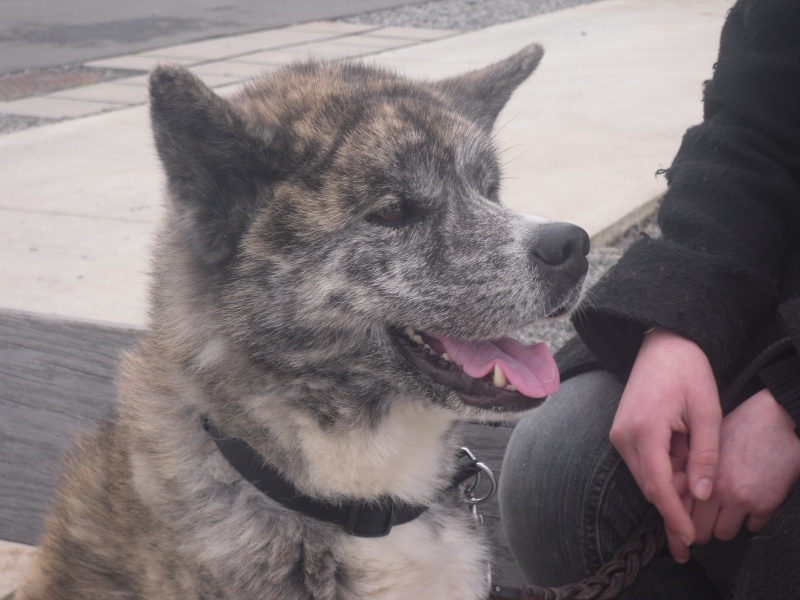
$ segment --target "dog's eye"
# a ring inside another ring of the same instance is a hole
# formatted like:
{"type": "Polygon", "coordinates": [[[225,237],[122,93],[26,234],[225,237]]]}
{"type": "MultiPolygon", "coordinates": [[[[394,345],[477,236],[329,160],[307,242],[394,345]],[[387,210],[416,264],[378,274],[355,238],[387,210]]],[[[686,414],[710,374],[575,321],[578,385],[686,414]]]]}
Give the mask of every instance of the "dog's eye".
{"type": "Polygon", "coordinates": [[[377,212],[371,214],[366,218],[370,222],[382,225],[395,227],[403,224],[409,218],[409,211],[400,203],[395,203],[377,212]]]}

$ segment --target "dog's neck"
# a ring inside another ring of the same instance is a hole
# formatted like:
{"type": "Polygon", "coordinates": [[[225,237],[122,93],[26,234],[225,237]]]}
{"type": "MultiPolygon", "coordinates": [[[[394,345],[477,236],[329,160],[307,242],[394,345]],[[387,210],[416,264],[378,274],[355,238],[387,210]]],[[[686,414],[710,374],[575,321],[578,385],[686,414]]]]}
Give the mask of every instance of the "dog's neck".
{"type": "MultiPolygon", "coordinates": [[[[329,353],[329,362],[308,367],[306,377],[296,377],[289,373],[264,369],[259,388],[241,389],[239,398],[209,400],[202,409],[219,422],[231,424],[229,434],[243,439],[273,464],[279,465],[298,488],[316,497],[377,498],[388,495],[412,504],[426,504],[432,501],[452,474],[452,458],[457,447],[454,440],[455,414],[415,395],[415,391],[393,390],[392,371],[373,361],[370,354],[362,352],[361,356],[329,353]]],[[[215,394],[213,384],[223,377],[232,383],[253,379],[254,367],[219,335],[196,347],[194,376],[203,396],[215,394]]]]}
{"type": "MultiPolygon", "coordinates": [[[[319,521],[337,525],[349,534],[358,537],[382,537],[389,534],[393,526],[407,523],[416,519],[428,510],[429,504],[415,505],[397,501],[391,496],[385,496],[376,501],[372,499],[364,500],[357,498],[327,500],[309,496],[299,490],[274,466],[269,463],[244,441],[228,436],[204,416],[203,426],[215,443],[220,453],[243,478],[265,495],[291,511],[311,517],[319,521]]],[[[451,480],[447,491],[457,488],[466,481],[480,474],[486,468],[467,450],[462,448],[458,457],[467,461],[459,461],[458,471],[451,480]]]]}
{"type": "Polygon", "coordinates": [[[311,417],[297,412],[287,418],[292,421],[278,431],[271,427],[277,442],[286,448],[294,448],[301,458],[303,467],[293,474],[294,484],[313,495],[324,497],[352,497],[370,499],[389,495],[408,503],[421,504],[430,503],[451,475],[454,445],[453,439],[454,417],[451,413],[411,400],[394,402],[388,413],[374,427],[327,430],[311,417]]]}

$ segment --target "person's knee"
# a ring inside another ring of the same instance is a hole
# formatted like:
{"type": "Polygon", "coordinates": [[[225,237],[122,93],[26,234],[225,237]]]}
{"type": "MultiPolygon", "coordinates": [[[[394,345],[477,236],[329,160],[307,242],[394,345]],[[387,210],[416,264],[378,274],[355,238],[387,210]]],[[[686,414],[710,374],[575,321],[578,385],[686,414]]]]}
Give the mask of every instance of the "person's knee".
{"type": "Polygon", "coordinates": [[[544,495],[549,495],[553,485],[562,490],[578,472],[594,464],[593,454],[605,451],[609,446],[608,433],[623,387],[621,382],[605,371],[594,371],[566,381],[558,392],[549,398],[542,407],[534,410],[521,419],[515,428],[505,452],[503,471],[502,493],[506,495],[518,488],[539,489],[544,495]]]}
{"type": "Polygon", "coordinates": [[[526,578],[538,584],[553,585],[583,571],[584,566],[580,556],[582,542],[581,519],[593,485],[597,465],[609,448],[608,431],[622,388],[622,384],[607,373],[596,371],[565,382],[561,390],[542,406],[523,418],[517,426],[506,450],[500,481],[500,499],[501,516],[509,544],[526,578]]]}

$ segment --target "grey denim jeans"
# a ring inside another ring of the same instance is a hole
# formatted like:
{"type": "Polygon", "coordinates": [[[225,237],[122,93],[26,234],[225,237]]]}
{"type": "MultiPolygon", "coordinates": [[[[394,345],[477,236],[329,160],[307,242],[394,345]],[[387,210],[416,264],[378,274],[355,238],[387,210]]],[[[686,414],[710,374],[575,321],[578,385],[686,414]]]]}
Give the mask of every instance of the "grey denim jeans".
{"type": "MultiPolygon", "coordinates": [[[[647,503],[623,461],[611,444],[608,435],[624,386],[621,381],[605,371],[593,371],[565,381],[558,392],[520,421],[508,445],[502,470],[499,494],[501,516],[510,546],[523,574],[530,583],[543,586],[556,586],[578,581],[596,572],[613,554],[640,522],[647,503]]],[[[740,564],[748,536],[746,532],[741,538],[726,544],[717,541],[693,550],[693,558],[685,565],[678,564],[666,553],[659,556],[642,571],[634,584],[619,597],[626,599],[649,599],[712,600],[725,597],[719,590],[727,590],[740,564]]]]}

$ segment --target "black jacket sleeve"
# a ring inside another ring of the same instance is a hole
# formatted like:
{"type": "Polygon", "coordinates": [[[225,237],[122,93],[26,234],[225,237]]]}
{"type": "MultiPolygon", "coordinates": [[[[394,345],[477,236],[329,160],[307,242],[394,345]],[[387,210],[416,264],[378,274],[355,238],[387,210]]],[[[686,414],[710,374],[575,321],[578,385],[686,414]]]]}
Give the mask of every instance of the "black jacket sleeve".
{"type": "Polygon", "coordinates": [[[781,304],[782,334],[790,335],[800,348],[797,306],[790,301],[799,290],[786,287],[784,279],[800,279],[800,274],[786,275],[800,239],[800,3],[796,0],[739,0],[730,12],[722,32],[719,56],[712,80],[705,85],[703,123],[688,130],[667,176],[669,186],[658,213],[663,238],[638,240],[592,291],[589,301],[573,320],[580,336],[604,367],[624,377],[629,373],[646,330],[656,324],[693,339],[705,351],[718,378],[730,369],[762,323],[775,318],[781,304]]]}
{"type": "Polygon", "coordinates": [[[800,358],[795,351],[781,358],[760,369],[759,376],[765,387],[769,389],[774,398],[784,407],[791,416],[796,425],[800,425],[800,358]]]}

